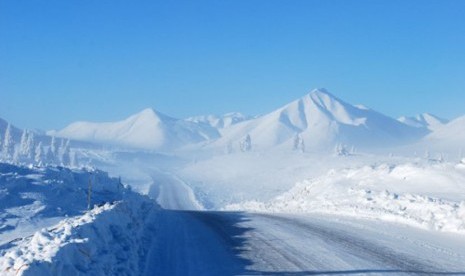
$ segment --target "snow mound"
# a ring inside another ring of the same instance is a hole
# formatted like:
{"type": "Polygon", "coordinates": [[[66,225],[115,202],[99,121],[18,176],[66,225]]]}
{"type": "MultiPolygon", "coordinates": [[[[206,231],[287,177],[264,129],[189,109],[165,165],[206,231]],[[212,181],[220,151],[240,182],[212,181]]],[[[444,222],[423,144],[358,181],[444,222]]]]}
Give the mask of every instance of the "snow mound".
{"type": "Polygon", "coordinates": [[[285,193],[268,202],[251,201],[227,206],[227,210],[246,210],[264,212],[306,212],[329,213],[368,218],[391,220],[431,229],[465,234],[465,167],[461,164],[432,164],[420,166],[416,164],[388,165],[384,164],[376,166],[367,166],[356,169],[333,170],[321,177],[301,182],[285,193]]]}
{"type": "Polygon", "coordinates": [[[14,247],[3,252],[0,261],[0,270],[2,275],[140,275],[145,267],[145,257],[151,237],[147,231],[149,226],[145,222],[154,204],[146,198],[134,194],[120,202],[113,204],[107,203],[88,212],[83,215],[66,219],[52,227],[43,229],[28,237],[16,241],[14,247]]]}
{"type": "Polygon", "coordinates": [[[118,179],[109,177],[107,173],[97,170],[75,169],[73,170],[61,167],[29,167],[0,163],[0,245],[19,237],[33,233],[39,227],[45,227],[66,216],[73,216],[82,214],[87,208],[87,201],[89,181],[91,181],[91,205],[117,201],[122,199],[124,188],[118,179]]]}
{"type": "Polygon", "coordinates": [[[200,124],[184,120],[175,119],[152,109],[146,109],[120,122],[95,123],[91,122],[76,122],[59,131],[51,131],[47,134],[83,141],[98,143],[104,143],[112,145],[143,149],[153,149],[162,150],[171,149],[188,144],[200,142],[220,137],[218,131],[206,124],[200,124]]]}

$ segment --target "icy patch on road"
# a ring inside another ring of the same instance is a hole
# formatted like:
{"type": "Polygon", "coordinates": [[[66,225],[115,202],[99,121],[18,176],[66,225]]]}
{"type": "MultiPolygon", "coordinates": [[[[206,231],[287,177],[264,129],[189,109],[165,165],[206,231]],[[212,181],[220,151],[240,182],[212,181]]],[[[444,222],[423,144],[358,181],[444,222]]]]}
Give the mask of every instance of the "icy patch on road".
{"type": "Polygon", "coordinates": [[[366,166],[355,169],[334,170],[321,177],[300,182],[287,192],[267,202],[251,201],[235,204],[227,205],[226,210],[245,210],[263,212],[308,212],[340,214],[344,215],[388,220],[400,222],[431,229],[465,234],[465,167],[463,163],[457,164],[431,164],[421,165],[408,163],[401,165],[390,165],[366,166]]]}

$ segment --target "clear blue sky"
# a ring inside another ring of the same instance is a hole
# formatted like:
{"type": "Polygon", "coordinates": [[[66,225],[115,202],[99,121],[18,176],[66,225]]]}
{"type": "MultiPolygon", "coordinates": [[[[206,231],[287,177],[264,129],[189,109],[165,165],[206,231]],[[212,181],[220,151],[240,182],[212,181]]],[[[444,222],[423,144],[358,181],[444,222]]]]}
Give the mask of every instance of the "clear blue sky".
{"type": "Polygon", "coordinates": [[[324,87],[346,101],[355,104],[361,103],[391,116],[410,115],[426,111],[448,118],[465,115],[465,0],[417,0],[352,0],[289,1],[275,0],[150,1],[90,0],[0,0],[0,116],[21,127],[49,129],[62,127],[75,120],[90,120],[101,121],[121,119],[146,107],[151,107],[175,117],[235,111],[253,115],[265,113],[304,95],[314,87],[324,87]]]}

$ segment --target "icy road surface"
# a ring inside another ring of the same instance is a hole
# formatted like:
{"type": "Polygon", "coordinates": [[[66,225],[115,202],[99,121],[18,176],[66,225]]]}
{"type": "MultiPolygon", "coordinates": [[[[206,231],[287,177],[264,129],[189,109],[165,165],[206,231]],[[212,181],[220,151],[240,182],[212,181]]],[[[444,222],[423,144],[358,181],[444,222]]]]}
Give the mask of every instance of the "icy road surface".
{"type": "Polygon", "coordinates": [[[151,193],[165,210],[161,212],[156,219],[158,242],[153,245],[150,251],[145,275],[465,275],[465,236],[434,232],[386,222],[313,215],[261,214],[234,212],[221,212],[201,211],[190,188],[181,180],[175,176],[158,174],[154,176],[154,187],[151,193]]]}

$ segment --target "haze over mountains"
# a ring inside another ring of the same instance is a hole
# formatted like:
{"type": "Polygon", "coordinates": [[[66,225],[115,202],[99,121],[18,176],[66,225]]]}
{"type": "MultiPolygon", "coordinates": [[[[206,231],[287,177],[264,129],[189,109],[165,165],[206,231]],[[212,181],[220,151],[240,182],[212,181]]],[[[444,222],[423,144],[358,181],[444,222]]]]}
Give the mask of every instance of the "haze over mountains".
{"type": "MultiPolygon", "coordinates": [[[[279,147],[290,148],[298,136],[305,143],[305,147],[310,150],[323,150],[330,149],[339,144],[360,149],[381,148],[410,144],[423,141],[447,144],[450,139],[454,144],[464,144],[465,133],[465,121],[463,117],[450,122],[433,115],[426,113],[412,117],[402,117],[397,120],[366,107],[347,103],[323,89],[316,89],[306,95],[265,115],[254,117],[242,115],[241,113],[229,113],[221,116],[209,115],[192,117],[185,119],[177,119],[149,108],[120,121],[99,123],[95,122],[75,122],[61,130],[47,132],[48,135],[86,142],[138,149],[167,151],[184,147],[188,145],[198,145],[205,149],[222,151],[227,147],[239,148],[239,142],[249,135],[251,139],[252,148],[260,150],[279,147]]],[[[0,121],[0,132],[6,128],[6,121],[0,121]]],[[[20,136],[20,130],[15,128],[15,136],[20,136]]]]}
{"type": "Polygon", "coordinates": [[[98,123],[86,122],[77,122],[72,124],[57,132],[51,131],[48,134],[72,139],[98,143],[105,143],[115,145],[137,148],[148,149],[170,149],[181,146],[186,144],[197,143],[218,138],[219,134],[216,129],[206,124],[201,124],[184,120],[175,119],[152,109],[148,108],[124,120],[117,122],[98,123]]]}

